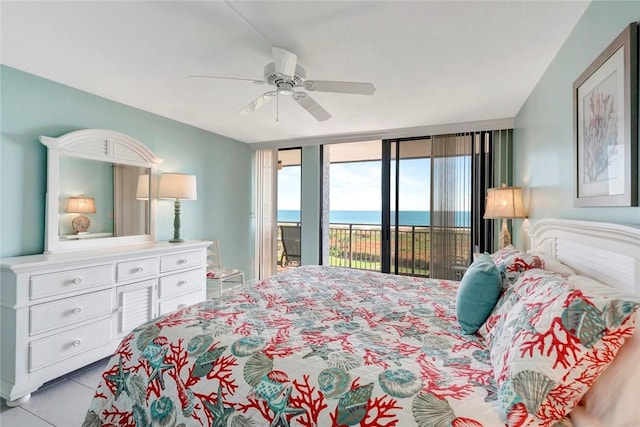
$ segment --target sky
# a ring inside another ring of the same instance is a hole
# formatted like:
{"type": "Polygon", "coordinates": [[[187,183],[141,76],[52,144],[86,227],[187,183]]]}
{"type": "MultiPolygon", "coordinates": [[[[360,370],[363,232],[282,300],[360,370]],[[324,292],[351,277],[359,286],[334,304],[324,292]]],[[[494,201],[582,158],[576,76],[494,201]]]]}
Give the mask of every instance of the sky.
{"type": "MultiPolygon", "coordinates": [[[[370,162],[338,163],[331,164],[330,175],[330,210],[341,210],[381,211],[381,161],[372,161],[370,162]]],[[[403,159],[400,165],[400,211],[424,211],[429,210],[429,203],[430,173],[428,159],[403,159]]],[[[300,166],[286,166],[278,172],[278,210],[300,210],[300,166]]]]}

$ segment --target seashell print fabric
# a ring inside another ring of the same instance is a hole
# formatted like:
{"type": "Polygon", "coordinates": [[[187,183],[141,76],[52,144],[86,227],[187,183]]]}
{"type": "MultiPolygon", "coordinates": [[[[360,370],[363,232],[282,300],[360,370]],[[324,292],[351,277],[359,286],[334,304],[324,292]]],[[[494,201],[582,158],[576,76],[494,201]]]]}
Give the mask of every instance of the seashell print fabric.
{"type": "Polygon", "coordinates": [[[552,426],[568,414],[613,359],[619,349],[634,332],[636,313],[640,307],[640,299],[595,282],[595,286],[576,285],[561,275],[534,269],[525,272],[506,296],[511,303],[511,307],[500,316],[492,331],[492,339],[489,343],[490,357],[498,390],[498,398],[511,426],[552,426]]]}
{"type": "MultiPolygon", "coordinates": [[[[103,373],[84,422],[84,427],[105,426],[376,426],[380,427],[435,426],[505,426],[508,421],[500,409],[500,396],[496,388],[488,348],[475,337],[462,334],[455,317],[455,297],[459,282],[406,277],[332,267],[304,266],[226,293],[223,299],[203,302],[164,316],[138,327],[125,337],[103,373]]],[[[535,373],[524,372],[512,380],[514,392],[524,396],[530,408],[538,407],[538,390],[552,387],[535,373]]],[[[568,313],[566,323],[576,326],[576,317],[568,313]]],[[[591,330],[576,332],[592,338],[591,330]]],[[[611,310],[627,311],[623,306],[611,310]]]]}

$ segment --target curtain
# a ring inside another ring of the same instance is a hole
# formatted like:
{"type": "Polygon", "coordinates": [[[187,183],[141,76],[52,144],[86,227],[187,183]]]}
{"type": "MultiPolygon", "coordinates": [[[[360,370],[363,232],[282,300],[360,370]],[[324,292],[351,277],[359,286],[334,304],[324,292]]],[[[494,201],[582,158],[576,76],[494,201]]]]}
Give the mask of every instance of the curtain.
{"type": "Polygon", "coordinates": [[[465,252],[466,242],[460,240],[460,233],[453,231],[460,222],[453,212],[470,210],[471,235],[470,250],[475,253],[492,252],[497,249],[497,235],[499,228],[493,220],[485,220],[484,215],[487,191],[489,188],[498,187],[503,183],[511,187],[513,178],[512,158],[513,152],[513,129],[475,132],[463,135],[449,135],[433,137],[432,160],[432,224],[431,277],[458,279],[465,263],[468,264],[470,260],[465,252]],[[470,185],[471,193],[470,209],[460,197],[469,193],[466,189],[466,185],[470,185]]]}
{"type": "Polygon", "coordinates": [[[330,265],[330,164],[330,145],[323,145],[320,152],[321,158],[321,214],[320,222],[321,226],[321,265],[330,265]]]}
{"type": "Polygon", "coordinates": [[[432,138],[431,201],[430,277],[443,279],[459,280],[471,258],[471,245],[468,230],[470,223],[469,213],[470,205],[469,195],[471,191],[471,168],[472,134],[467,134],[436,136],[432,138]]]}
{"type": "Polygon", "coordinates": [[[147,173],[146,169],[140,167],[117,164],[113,164],[114,212],[114,236],[131,236],[148,234],[147,224],[149,200],[140,200],[136,199],[137,194],[138,178],[141,175],[147,173]]]}
{"type": "Polygon", "coordinates": [[[277,217],[276,212],[277,190],[277,149],[263,149],[255,152],[254,159],[255,188],[254,192],[255,240],[255,269],[258,280],[270,277],[276,273],[277,257],[277,217]]]}

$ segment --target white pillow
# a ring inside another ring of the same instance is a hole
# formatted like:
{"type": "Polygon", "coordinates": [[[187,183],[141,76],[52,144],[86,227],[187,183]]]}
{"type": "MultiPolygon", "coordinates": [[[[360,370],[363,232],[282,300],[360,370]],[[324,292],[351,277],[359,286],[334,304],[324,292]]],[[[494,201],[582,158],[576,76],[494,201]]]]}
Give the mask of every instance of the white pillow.
{"type": "Polygon", "coordinates": [[[578,419],[599,420],[602,426],[631,427],[640,426],[640,333],[637,328],[634,335],[626,340],[613,361],[595,382],[582,399],[580,403],[580,411],[571,417],[576,426],[584,427],[599,426],[593,422],[589,423],[579,424],[578,419]]]}
{"type": "Polygon", "coordinates": [[[564,264],[557,259],[549,255],[536,251],[527,251],[532,255],[539,257],[542,261],[544,265],[544,270],[550,271],[566,276],[575,275],[576,273],[572,268],[564,264]]]}

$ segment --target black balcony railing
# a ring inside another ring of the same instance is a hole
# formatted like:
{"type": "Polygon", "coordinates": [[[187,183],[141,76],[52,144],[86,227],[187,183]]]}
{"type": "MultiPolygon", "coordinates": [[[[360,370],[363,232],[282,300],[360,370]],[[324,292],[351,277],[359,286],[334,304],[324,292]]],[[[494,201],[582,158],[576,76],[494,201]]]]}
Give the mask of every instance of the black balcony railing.
{"type": "MultiPolygon", "coordinates": [[[[381,226],[357,224],[330,224],[329,231],[329,265],[376,271],[381,271],[381,255],[382,235],[381,226]]],[[[397,258],[398,268],[397,274],[428,277],[430,272],[431,252],[431,228],[427,226],[398,226],[397,241],[397,251],[395,239],[391,240],[392,257],[391,264],[393,269],[397,258]]],[[[461,275],[468,264],[471,232],[469,227],[446,228],[448,238],[447,255],[461,275]]],[[[282,245],[279,245],[278,259],[281,258],[282,245]]]]}

